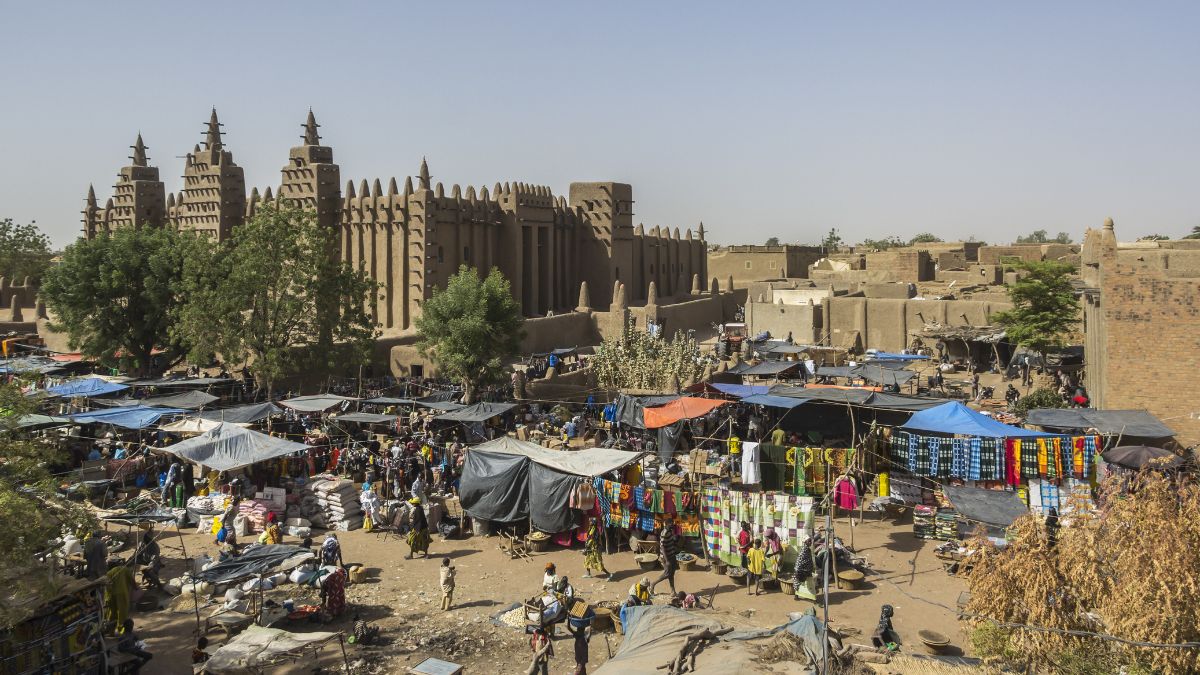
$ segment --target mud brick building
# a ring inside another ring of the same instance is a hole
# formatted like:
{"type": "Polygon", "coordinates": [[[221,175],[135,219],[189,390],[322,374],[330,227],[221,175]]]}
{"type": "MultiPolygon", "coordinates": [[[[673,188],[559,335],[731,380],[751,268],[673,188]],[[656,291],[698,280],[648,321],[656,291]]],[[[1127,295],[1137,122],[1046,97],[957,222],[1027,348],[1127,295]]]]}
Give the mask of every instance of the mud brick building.
{"type": "Polygon", "coordinates": [[[1117,409],[1147,409],[1178,432],[1183,444],[1200,443],[1200,380],[1193,371],[1200,362],[1200,240],[1117,242],[1113,221],[1108,219],[1101,230],[1089,230],[1083,243],[1081,276],[1085,286],[1083,320],[1085,338],[1086,382],[1094,407],[1117,409]]]}
{"type": "Polygon", "coordinates": [[[168,194],[156,168],[150,165],[144,140],[138,135],[129,164],[120,171],[113,195],[101,206],[90,187],[83,213],[84,236],[91,238],[121,227],[146,226],[198,231],[223,242],[263,204],[278,199],[292,200],[315,210],[319,224],[339,230],[341,259],[365,271],[381,285],[381,296],[372,309],[384,336],[409,332],[425,300],[463,264],[485,270],[496,266],[505,274],[527,317],[574,309],[582,282],[588,282],[592,302],[599,306],[613,303],[612,289],[622,285],[638,296],[626,298],[631,304],[642,299],[652,281],[662,297],[690,295],[694,276],[706,287],[708,279],[703,224],[694,236],[690,229],[634,226],[632,186],[616,182],[572,182],[567,196],[555,195],[549,187],[511,181],[477,188],[435,182],[424,159],[415,178],[410,176],[400,185],[395,178],[343,182],[331,147],[322,143],[312,111],[303,125],[302,143],[290,150],[277,188],[246,190],[244,174],[227,145],[215,109],[204,128],[204,141],[185,156],[182,190],[168,194]]]}

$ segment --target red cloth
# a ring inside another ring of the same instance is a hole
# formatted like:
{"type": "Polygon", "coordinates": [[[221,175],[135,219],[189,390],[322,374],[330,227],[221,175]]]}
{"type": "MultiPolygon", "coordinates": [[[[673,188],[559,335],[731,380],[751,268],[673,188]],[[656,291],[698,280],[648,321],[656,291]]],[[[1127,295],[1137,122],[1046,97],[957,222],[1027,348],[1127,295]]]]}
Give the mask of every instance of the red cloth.
{"type": "Polygon", "coordinates": [[[751,534],[747,531],[744,530],[739,533],[738,538],[739,551],[741,554],[745,554],[749,551],[752,541],[751,534]]]}
{"type": "Polygon", "coordinates": [[[858,496],[853,484],[849,478],[841,478],[834,487],[834,500],[838,507],[844,510],[852,510],[858,508],[858,496]]]}
{"type": "Polygon", "coordinates": [[[1020,469],[1017,456],[1015,442],[1013,439],[1006,439],[1005,444],[1005,471],[1006,483],[1010,486],[1017,487],[1020,483],[1020,469]]]}

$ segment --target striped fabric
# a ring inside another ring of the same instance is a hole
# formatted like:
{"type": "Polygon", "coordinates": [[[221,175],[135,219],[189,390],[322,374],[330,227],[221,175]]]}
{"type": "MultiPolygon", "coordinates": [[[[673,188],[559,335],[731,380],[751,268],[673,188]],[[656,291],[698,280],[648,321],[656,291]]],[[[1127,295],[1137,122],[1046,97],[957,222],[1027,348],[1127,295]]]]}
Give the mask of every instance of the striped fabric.
{"type": "Polygon", "coordinates": [[[981,440],[976,437],[965,439],[967,447],[968,467],[967,478],[971,480],[981,480],[983,464],[982,447],[981,440]]]}
{"type": "Polygon", "coordinates": [[[909,472],[914,475],[918,475],[919,465],[918,459],[919,451],[920,437],[914,434],[908,434],[908,455],[907,460],[909,472]]]}
{"type": "Polygon", "coordinates": [[[969,462],[966,439],[960,438],[955,438],[951,440],[952,460],[951,476],[957,478],[967,478],[969,469],[969,462]]]}
{"type": "Polygon", "coordinates": [[[928,450],[929,463],[927,476],[938,477],[939,475],[941,448],[943,439],[939,437],[927,437],[926,441],[928,450]]]}

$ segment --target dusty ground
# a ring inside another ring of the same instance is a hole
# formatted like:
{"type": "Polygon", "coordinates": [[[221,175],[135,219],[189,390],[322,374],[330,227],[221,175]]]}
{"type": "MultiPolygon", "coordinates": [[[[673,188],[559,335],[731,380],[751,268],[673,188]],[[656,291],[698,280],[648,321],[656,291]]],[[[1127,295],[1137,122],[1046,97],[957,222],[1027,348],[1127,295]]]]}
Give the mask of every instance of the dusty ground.
{"type": "MultiPolygon", "coordinates": [[[[528,663],[528,646],[524,635],[515,629],[492,626],[490,615],[523,598],[534,595],[540,587],[543,564],[552,560],[571,580],[579,594],[591,601],[621,599],[641,574],[628,551],[605,558],[616,580],[584,579],[580,551],[560,549],[525,560],[510,560],[496,548],[497,539],[476,537],[453,541],[434,541],[429,559],[404,560],[407,545],[393,537],[359,531],[340,534],[346,563],[361,563],[370,570],[370,582],[347,587],[349,614],[328,627],[311,624],[287,627],[297,631],[325,630],[349,632],[354,611],[382,628],[380,644],[371,647],[345,646],[353,672],[401,672],[430,656],[466,665],[467,672],[524,673],[528,663]],[[459,571],[454,610],[441,612],[437,568],[442,557],[450,557],[459,571]]],[[[931,551],[936,543],[913,538],[910,523],[895,525],[868,514],[867,521],[854,528],[854,545],[874,570],[864,591],[833,591],[830,595],[830,622],[836,627],[860,632],[851,641],[868,642],[883,603],[895,606],[895,625],[909,650],[920,651],[915,632],[925,628],[949,635],[956,646],[965,643],[952,609],[964,583],[945,574],[931,551]]],[[[705,591],[717,585],[716,610],[760,627],[785,623],[788,612],[805,611],[813,604],[773,591],[754,598],[728,578],[707,572],[680,572],[676,580],[680,590],[705,591]]],[[[148,674],[184,672],[195,638],[196,620],[189,603],[186,614],[164,610],[134,614],[138,631],[156,657],[143,671],[148,674]]],[[[621,642],[620,634],[598,631],[591,640],[591,667],[602,664],[621,642]]],[[[552,672],[570,672],[573,667],[570,636],[558,639],[552,672]]],[[[216,555],[210,537],[185,530],[184,539],[190,556],[205,550],[216,555]]],[[[166,579],[183,569],[176,536],[162,541],[165,556],[172,559],[166,579]]],[[[336,642],[325,649],[318,663],[330,669],[341,667],[341,653],[336,642]]],[[[294,585],[288,584],[267,594],[278,601],[308,597],[294,585]]],[[[841,537],[850,543],[849,520],[840,517],[835,524],[841,537]]],[[[306,659],[285,672],[310,672],[318,664],[306,659]]],[[[210,632],[210,649],[223,642],[223,632],[210,632]]],[[[214,610],[201,608],[202,618],[214,610]]]]}

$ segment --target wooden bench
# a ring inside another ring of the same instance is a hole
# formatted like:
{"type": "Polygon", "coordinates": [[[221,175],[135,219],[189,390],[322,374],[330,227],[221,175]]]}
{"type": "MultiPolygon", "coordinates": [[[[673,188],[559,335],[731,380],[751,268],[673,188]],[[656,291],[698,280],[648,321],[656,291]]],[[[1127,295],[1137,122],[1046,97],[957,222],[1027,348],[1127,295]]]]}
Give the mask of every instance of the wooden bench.
{"type": "Polygon", "coordinates": [[[251,625],[254,621],[254,616],[236,611],[223,609],[216,612],[208,617],[205,622],[204,634],[208,634],[214,627],[224,631],[227,640],[251,625]]]}

